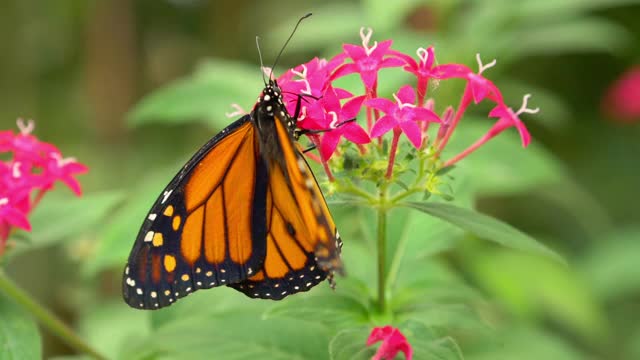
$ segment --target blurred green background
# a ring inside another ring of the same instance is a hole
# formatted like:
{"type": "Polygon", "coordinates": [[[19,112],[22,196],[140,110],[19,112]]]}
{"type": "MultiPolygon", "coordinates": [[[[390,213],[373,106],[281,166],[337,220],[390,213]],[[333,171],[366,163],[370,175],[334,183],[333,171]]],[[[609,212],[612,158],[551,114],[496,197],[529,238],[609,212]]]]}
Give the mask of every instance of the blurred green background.
{"type": "MultiPolygon", "coordinates": [[[[535,257],[463,240],[440,247],[431,243],[435,256],[483,299],[472,308],[493,331],[486,340],[459,330],[447,332],[447,324],[461,325],[460,313],[442,321],[444,332],[453,336],[468,359],[640,359],[640,219],[636,203],[640,198],[640,122],[622,123],[603,115],[601,101],[609,85],[628,68],[640,61],[640,0],[608,0],[344,1],[253,1],[155,0],[70,1],[2,0],[0,14],[0,129],[15,129],[16,117],[36,119],[36,135],[90,166],[90,174],[80,177],[86,196],[74,201],[66,190],[51,195],[32,216],[34,230],[26,247],[18,243],[7,272],[110,356],[122,355],[119,343],[136,329],[131,319],[148,315],[126,309],[118,296],[121,267],[149,205],[179,166],[205,141],[230,121],[224,116],[233,102],[249,109],[262,86],[254,36],[261,35],[264,60],[270,64],[297,18],[310,11],[315,15],[303,24],[280,62],[280,70],[308,61],[311,57],[335,55],[343,42],[359,43],[358,30],[362,25],[374,28],[374,40],[393,39],[395,48],[411,53],[417,48],[435,45],[438,61],[465,63],[475,69],[475,54],[479,51],[486,62],[496,57],[498,65],[484,74],[501,88],[509,104],[517,108],[524,93],[533,93],[531,105],[541,107],[541,113],[524,119],[534,138],[532,147],[522,151],[513,137],[509,148],[499,141],[476,154],[459,171],[473,189],[471,199],[475,207],[526,231],[567,258],[566,268],[535,257]]],[[[70,354],[71,350],[44,333],[44,356],[70,354]]],[[[437,99],[457,100],[444,89],[437,99]]]]}

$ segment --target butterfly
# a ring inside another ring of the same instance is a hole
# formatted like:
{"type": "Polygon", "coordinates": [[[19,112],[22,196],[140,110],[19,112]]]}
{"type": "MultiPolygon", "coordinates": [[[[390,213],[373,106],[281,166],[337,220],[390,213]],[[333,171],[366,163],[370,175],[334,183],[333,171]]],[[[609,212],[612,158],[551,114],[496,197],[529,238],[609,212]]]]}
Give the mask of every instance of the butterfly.
{"type": "Polygon", "coordinates": [[[308,290],[328,278],[333,288],[333,274],[343,272],[340,251],[342,244],[334,222],[317,182],[296,141],[299,133],[296,127],[301,95],[294,116],[290,116],[284,105],[282,92],[275,80],[269,80],[251,113],[238,119],[208,141],[186,164],[167,186],[149,211],[134,244],[123,274],[123,298],[133,308],[156,309],[164,307],[197,290],[227,285],[253,298],[279,300],[289,295],[308,290]]]}

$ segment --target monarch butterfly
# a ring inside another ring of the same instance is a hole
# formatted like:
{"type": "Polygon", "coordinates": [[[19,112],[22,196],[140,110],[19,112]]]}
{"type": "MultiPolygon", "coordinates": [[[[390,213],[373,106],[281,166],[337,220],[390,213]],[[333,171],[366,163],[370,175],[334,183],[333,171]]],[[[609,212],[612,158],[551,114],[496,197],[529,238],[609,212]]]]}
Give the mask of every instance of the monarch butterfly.
{"type": "Polygon", "coordinates": [[[308,290],[328,277],[333,288],[333,274],[342,270],[340,255],[341,241],[328,207],[315,178],[295,141],[297,137],[296,126],[301,95],[294,116],[289,115],[283,103],[283,95],[275,80],[269,80],[251,113],[235,121],[206,143],[186,164],[167,186],[150,210],[136,239],[123,274],[123,298],[133,308],[156,309],[170,305],[178,299],[200,289],[227,285],[250,297],[278,300],[295,293],[308,290]]]}

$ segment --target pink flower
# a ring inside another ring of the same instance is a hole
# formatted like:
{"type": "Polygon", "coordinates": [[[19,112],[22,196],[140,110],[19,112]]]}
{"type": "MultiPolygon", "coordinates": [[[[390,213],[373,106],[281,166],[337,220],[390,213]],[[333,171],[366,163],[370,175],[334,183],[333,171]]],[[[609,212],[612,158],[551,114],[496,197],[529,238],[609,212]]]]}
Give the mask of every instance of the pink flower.
{"type": "Polygon", "coordinates": [[[87,167],[70,158],[64,159],[57,148],[50,144],[42,142],[30,133],[34,130],[34,124],[31,120],[26,126],[22,120],[16,121],[21,133],[15,134],[11,131],[0,131],[0,152],[10,152],[13,156],[7,161],[0,161],[0,255],[12,228],[20,228],[30,232],[31,228],[28,219],[28,215],[47,191],[51,189],[56,181],[61,181],[77,194],[81,194],[80,186],[74,175],[84,173],[88,170],[87,167]]]}
{"type": "Polygon", "coordinates": [[[392,54],[403,60],[406,64],[403,69],[415,75],[417,79],[417,90],[419,99],[423,99],[426,95],[427,88],[429,79],[433,76],[432,71],[433,65],[435,61],[435,56],[433,47],[431,46],[426,49],[420,48],[416,51],[419,61],[417,61],[412,57],[406,54],[397,51],[393,51],[392,54]]]}
{"type": "Polygon", "coordinates": [[[355,121],[354,121],[362,106],[365,96],[359,96],[351,99],[341,106],[339,96],[333,88],[329,88],[324,94],[323,98],[319,102],[317,106],[310,110],[305,125],[306,129],[326,130],[320,139],[319,149],[322,157],[325,161],[329,159],[335,151],[342,136],[355,144],[365,144],[371,141],[365,130],[355,121]]]}
{"type": "MultiPolygon", "coordinates": [[[[324,59],[315,58],[306,63],[289,70],[276,80],[283,92],[284,100],[288,112],[294,116],[299,96],[303,95],[299,120],[303,120],[309,106],[314,104],[320,99],[331,84],[329,80],[331,72],[344,62],[346,54],[342,53],[337,55],[328,61],[324,59]]],[[[334,89],[340,99],[348,98],[354,96],[346,90],[339,89],[334,89]]],[[[304,128],[304,124],[300,124],[300,128],[304,128]]]]}
{"type": "Polygon", "coordinates": [[[523,122],[519,118],[518,116],[523,113],[535,114],[539,112],[539,108],[533,109],[527,109],[527,102],[531,95],[528,94],[523,97],[523,103],[520,109],[516,113],[510,108],[503,104],[499,104],[490,111],[489,116],[499,119],[488,132],[488,138],[487,140],[497,135],[509,127],[516,127],[521,137],[523,147],[526,147],[530,143],[531,137],[523,122]]]}
{"type": "Polygon", "coordinates": [[[474,73],[471,69],[464,65],[458,64],[447,64],[436,66],[432,72],[432,76],[439,79],[456,78],[461,78],[467,80],[467,85],[464,96],[463,105],[466,107],[472,99],[477,104],[487,97],[497,103],[503,103],[502,96],[498,88],[492,82],[481,75],[486,70],[497,64],[495,59],[487,64],[483,65],[479,54],[475,54],[479,69],[478,73],[474,73]]]}
{"type": "Polygon", "coordinates": [[[375,327],[371,332],[365,345],[370,346],[382,340],[382,343],[371,360],[393,360],[399,352],[403,352],[405,356],[406,360],[412,360],[413,350],[403,334],[398,329],[391,326],[386,326],[382,327],[375,327]]]}
{"type": "Polygon", "coordinates": [[[53,145],[40,141],[30,134],[34,128],[34,122],[30,119],[26,125],[22,119],[18,119],[17,124],[20,130],[19,134],[14,135],[12,131],[0,131],[0,152],[13,152],[15,161],[23,162],[29,164],[36,164],[41,165],[42,157],[50,153],[59,153],[59,150],[53,145]]]}
{"type": "Polygon", "coordinates": [[[382,68],[395,67],[403,65],[403,61],[395,57],[384,57],[391,53],[389,51],[392,44],[392,40],[388,40],[378,43],[376,40],[373,45],[369,46],[369,42],[373,31],[369,28],[366,35],[364,32],[364,28],[360,28],[360,33],[362,41],[362,47],[350,44],[344,44],[343,48],[348,57],[352,59],[353,63],[344,64],[337,69],[332,76],[333,79],[353,73],[359,73],[366,88],[370,90],[374,88],[377,81],[377,73],[382,68]]]}
{"type": "Polygon", "coordinates": [[[618,121],[626,123],[632,123],[640,121],[640,65],[636,65],[627,71],[612,84],[606,92],[603,101],[602,107],[605,113],[618,121]]]}
{"type": "Polygon", "coordinates": [[[366,102],[367,106],[381,111],[386,114],[378,120],[372,127],[371,132],[371,137],[379,137],[391,130],[399,128],[417,149],[422,145],[422,133],[420,128],[416,122],[421,121],[440,122],[439,117],[431,110],[424,108],[416,107],[415,103],[416,97],[414,90],[410,85],[405,85],[394,95],[395,103],[387,99],[381,98],[372,99],[366,102]]]}
{"type": "Polygon", "coordinates": [[[489,116],[498,118],[498,120],[486,134],[466,149],[451,159],[445,162],[444,167],[450,166],[458,162],[483,145],[488,141],[505,130],[510,127],[516,127],[520,134],[523,146],[526,147],[530,143],[531,137],[525,126],[519,118],[520,114],[525,113],[534,114],[540,111],[538,108],[534,109],[527,109],[527,102],[531,95],[528,94],[524,96],[523,103],[520,109],[516,112],[502,103],[493,108],[489,114],[489,116]]]}
{"type": "Polygon", "coordinates": [[[24,213],[19,209],[14,206],[11,202],[9,197],[2,197],[0,200],[0,227],[5,227],[15,226],[23,229],[29,231],[32,229],[24,213]]]}
{"type": "Polygon", "coordinates": [[[47,160],[42,188],[46,190],[51,189],[56,181],[61,181],[71,189],[77,196],[81,196],[81,190],[79,182],[72,175],[87,173],[88,169],[85,165],[79,163],[73,158],[62,158],[61,154],[52,153],[47,160]]]}

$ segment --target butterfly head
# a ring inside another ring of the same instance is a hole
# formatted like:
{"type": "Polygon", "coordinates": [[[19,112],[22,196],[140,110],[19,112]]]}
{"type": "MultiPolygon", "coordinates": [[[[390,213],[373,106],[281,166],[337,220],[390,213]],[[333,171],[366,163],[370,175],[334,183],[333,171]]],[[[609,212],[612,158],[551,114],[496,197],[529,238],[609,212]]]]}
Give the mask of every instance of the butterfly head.
{"type": "Polygon", "coordinates": [[[270,80],[263,90],[258,102],[257,106],[264,110],[264,113],[269,116],[279,115],[283,117],[285,110],[283,100],[282,92],[275,80],[270,80]],[[281,111],[283,114],[279,114],[281,111]]]}

